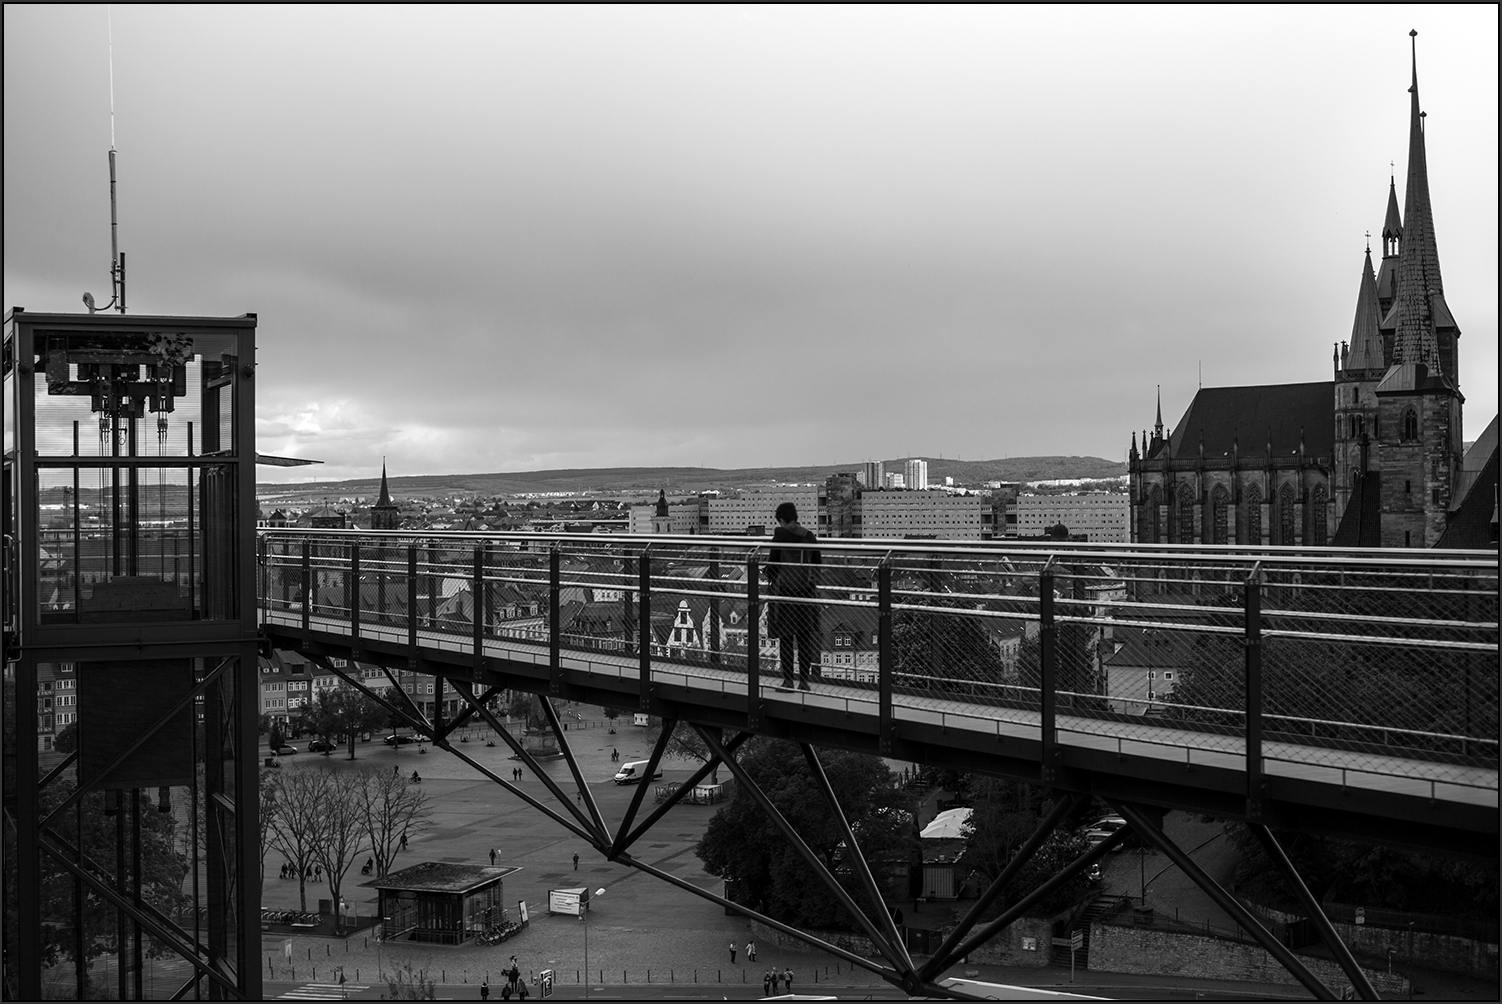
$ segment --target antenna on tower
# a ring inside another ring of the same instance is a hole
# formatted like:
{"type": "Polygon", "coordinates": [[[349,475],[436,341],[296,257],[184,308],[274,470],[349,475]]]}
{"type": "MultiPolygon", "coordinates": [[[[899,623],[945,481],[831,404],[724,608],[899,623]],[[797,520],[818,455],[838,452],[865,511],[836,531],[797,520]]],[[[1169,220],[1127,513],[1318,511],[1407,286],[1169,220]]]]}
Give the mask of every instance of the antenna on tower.
{"type": "Polygon", "coordinates": [[[114,99],[113,64],[112,5],[107,5],[109,87],[110,103],[110,146],[108,154],[109,171],[111,252],[110,273],[112,297],[109,303],[101,307],[96,305],[95,299],[91,293],[84,292],[82,299],[91,314],[99,310],[117,309],[122,314],[126,312],[125,293],[125,267],[123,255],[118,251],[118,231],[116,186],[115,103],[114,99]]]}

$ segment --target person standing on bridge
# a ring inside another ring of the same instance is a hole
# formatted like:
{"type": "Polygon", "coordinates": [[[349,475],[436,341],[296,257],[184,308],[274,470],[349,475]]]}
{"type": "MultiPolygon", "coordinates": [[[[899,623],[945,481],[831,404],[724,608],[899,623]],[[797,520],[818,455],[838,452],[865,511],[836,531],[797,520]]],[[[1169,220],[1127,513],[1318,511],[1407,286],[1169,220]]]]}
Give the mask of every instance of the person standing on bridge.
{"type": "MultiPolygon", "coordinates": [[[[790,502],[783,502],[775,510],[776,527],[772,537],[774,547],[770,550],[766,573],[773,595],[812,601],[816,594],[816,566],[822,562],[819,551],[811,547],[776,547],[777,544],[811,545],[817,541],[817,536],[799,524],[796,506],[790,502]]],[[[800,688],[808,691],[811,665],[818,648],[819,612],[811,603],[781,603],[772,601],[769,612],[769,635],[778,639],[783,682],[780,689],[792,690],[795,646],[800,688]]]]}

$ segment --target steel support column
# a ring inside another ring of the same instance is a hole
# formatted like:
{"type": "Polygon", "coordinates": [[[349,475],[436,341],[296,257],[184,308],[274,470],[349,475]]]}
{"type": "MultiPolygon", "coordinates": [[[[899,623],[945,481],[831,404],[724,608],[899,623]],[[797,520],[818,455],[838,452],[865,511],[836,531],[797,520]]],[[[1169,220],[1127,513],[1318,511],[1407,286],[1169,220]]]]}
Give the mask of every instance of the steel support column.
{"type": "Polygon", "coordinates": [[[1245,744],[1246,810],[1249,823],[1262,822],[1265,785],[1263,774],[1262,734],[1263,730],[1263,653],[1261,608],[1262,570],[1260,561],[1246,579],[1244,588],[1245,658],[1245,744]]]}
{"type": "Polygon", "coordinates": [[[1043,783],[1051,787],[1056,783],[1058,754],[1056,721],[1057,701],[1057,628],[1054,611],[1055,564],[1057,556],[1051,556],[1039,573],[1040,665],[1040,737],[1041,747],[1040,776],[1043,783]]]}
{"type": "Polygon", "coordinates": [[[894,734],[892,709],[894,676],[896,669],[892,624],[892,571],[889,555],[881,561],[877,569],[878,627],[878,751],[884,755],[891,755],[894,747],[894,734]]]}
{"type": "Polygon", "coordinates": [[[760,680],[760,614],[761,604],[759,590],[760,567],[757,548],[747,558],[747,649],[746,656],[747,678],[747,729],[752,732],[759,731],[762,726],[763,708],[760,680]]]}

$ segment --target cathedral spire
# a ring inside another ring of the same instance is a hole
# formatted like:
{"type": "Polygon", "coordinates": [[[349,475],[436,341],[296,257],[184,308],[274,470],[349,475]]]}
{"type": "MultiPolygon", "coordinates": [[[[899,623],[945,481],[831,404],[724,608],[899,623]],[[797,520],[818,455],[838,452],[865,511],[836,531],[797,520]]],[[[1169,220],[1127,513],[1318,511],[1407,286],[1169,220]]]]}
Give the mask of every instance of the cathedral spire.
{"type": "Polygon", "coordinates": [[[1161,410],[1161,385],[1158,385],[1157,394],[1157,402],[1156,417],[1154,429],[1155,433],[1155,438],[1162,438],[1163,426],[1161,410]]]}
{"type": "Polygon", "coordinates": [[[1398,276],[1398,316],[1393,363],[1424,364],[1433,375],[1440,375],[1441,367],[1436,328],[1441,326],[1456,327],[1444,302],[1428,183],[1424,128],[1425,113],[1421,109],[1416,66],[1416,31],[1412,31],[1413,57],[1409,153],[1398,276]]]}
{"type": "Polygon", "coordinates": [[[1359,286],[1355,317],[1345,364],[1345,369],[1354,370],[1384,367],[1382,340],[1378,329],[1379,323],[1378,291],[1369,247],[1365,255],[1359,286]]]}
{"type": "Polygon", "coordinates": [[[385,460],[383,458],[383,463],[379,495],[376,505],[383,508],[388,508],[392,506],[389,490],[385,460]]]}

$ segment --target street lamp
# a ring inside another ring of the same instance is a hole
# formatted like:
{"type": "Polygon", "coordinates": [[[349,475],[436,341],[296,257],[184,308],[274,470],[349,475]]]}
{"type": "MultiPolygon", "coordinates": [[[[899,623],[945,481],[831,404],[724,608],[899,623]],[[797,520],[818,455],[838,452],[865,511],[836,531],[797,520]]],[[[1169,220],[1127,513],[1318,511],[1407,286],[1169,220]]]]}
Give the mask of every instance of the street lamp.
{"type": "MultiPolygon", "coordinates": [[[[588,951],[588,925],[587,918],[588,900],[583,900],[580,907],[580,919],[584,926],[584,953],[585,999],[589,999],[589,985],[588,974],[589,970],[588,951]]],[[[594,892],[596,898],[605,894],[605,888],[601,887],[594,892]]]]}

